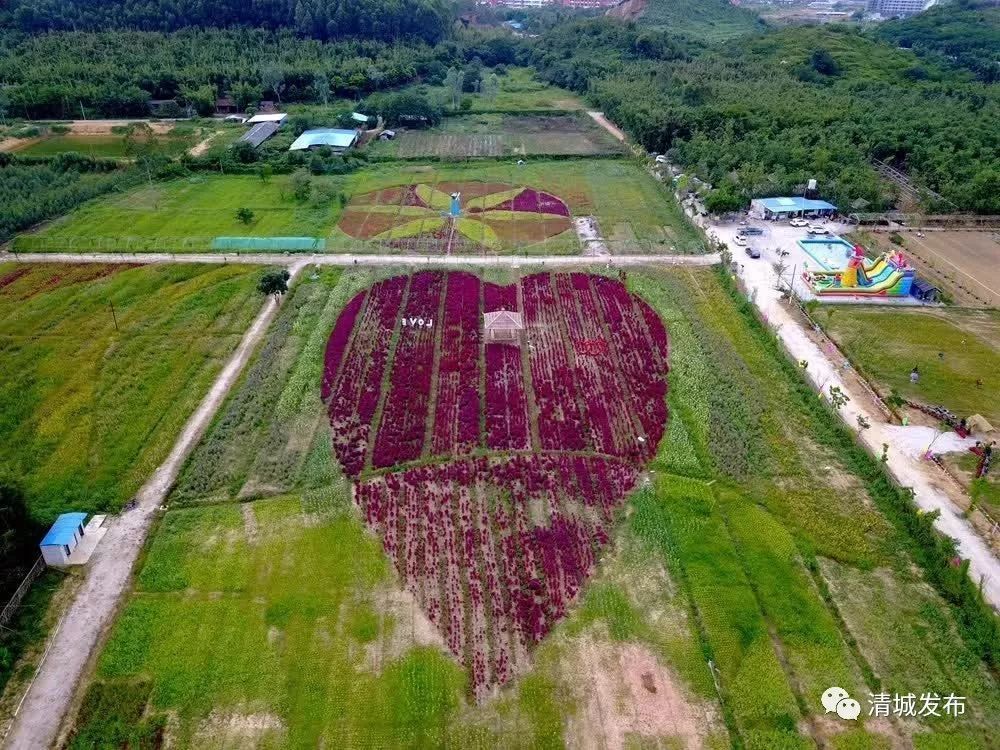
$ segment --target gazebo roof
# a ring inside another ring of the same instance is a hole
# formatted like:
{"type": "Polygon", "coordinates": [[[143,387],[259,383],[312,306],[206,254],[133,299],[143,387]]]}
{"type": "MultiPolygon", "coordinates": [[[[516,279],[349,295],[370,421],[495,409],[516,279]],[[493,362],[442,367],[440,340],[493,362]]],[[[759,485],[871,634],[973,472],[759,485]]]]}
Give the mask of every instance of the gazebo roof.
{"type": "Polygon", "coordinates": [[[484,313],[484,325],[487,330],[493,329],[514,330],[523,330],[524,327],[521,313],[502,309],[498,311],[484,313]]]}

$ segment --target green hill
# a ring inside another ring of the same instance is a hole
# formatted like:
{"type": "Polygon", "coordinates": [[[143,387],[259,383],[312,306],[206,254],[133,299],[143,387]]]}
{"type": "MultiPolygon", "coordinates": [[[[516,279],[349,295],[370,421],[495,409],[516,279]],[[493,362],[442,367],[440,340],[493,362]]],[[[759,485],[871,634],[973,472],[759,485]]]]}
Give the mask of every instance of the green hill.
{"type": "Polygon", "coordinates": [[[627,0],[623,4],[612,9],[607,15],[636,20],[640,24],[666,30],[704,41],[721,41],[762,29],[765,24],[755,13],[732,5],[726,0],[627,0]]]}
{"type": "Polygon", "coordinates": [[[1000,7],[984,2],[961,2],[937,7],[911,18],[880,24],[872,33],[872,37],[906,48],[910,48],[920,56],[970,70],[981,80],[988,82],[1000,82],[1000,7]]]}

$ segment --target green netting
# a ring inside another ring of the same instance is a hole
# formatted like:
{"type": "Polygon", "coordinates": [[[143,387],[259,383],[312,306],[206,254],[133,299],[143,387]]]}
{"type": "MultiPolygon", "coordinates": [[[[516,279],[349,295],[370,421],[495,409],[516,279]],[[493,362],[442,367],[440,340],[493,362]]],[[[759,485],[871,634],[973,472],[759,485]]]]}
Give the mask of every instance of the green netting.
{"type": "Polygon", "coordinates": [[[219,236],[212,241],[211,248],[215,251],[233,251],[237,250],[255,252],[275,251],[282,252],[313,252],[325,250],[325,239],[310,237],[257,237],[219,236]]]}

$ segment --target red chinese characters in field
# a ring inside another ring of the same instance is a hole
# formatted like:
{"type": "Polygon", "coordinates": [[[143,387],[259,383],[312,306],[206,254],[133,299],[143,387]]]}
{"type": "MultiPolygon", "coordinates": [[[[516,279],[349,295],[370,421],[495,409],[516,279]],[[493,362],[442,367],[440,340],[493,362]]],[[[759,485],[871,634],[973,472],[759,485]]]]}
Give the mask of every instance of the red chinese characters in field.
{"type": "Polygon", "coordinates": [[[441,633],[449,649],[469,670],[474,694],[481,699],[527,666],[531,650],[567,612],[611,535],[617,512],[664,433],[666,415],[667,335],[657,315],[617,281],[587,274],[539,274],[523,278],[518,286],[495,286],[466,273],[428,272],[385,280],[348,302],[334,328],[327,350],[322,392],[330,413],[335,451],[347,474],[356,480],[356,500],[369,527],[379,535],[403,582],[441,633]],[[483,313],[504,309],[522,313],[525,328],[509,343],[486,342],[482,332],[483,313]]]}

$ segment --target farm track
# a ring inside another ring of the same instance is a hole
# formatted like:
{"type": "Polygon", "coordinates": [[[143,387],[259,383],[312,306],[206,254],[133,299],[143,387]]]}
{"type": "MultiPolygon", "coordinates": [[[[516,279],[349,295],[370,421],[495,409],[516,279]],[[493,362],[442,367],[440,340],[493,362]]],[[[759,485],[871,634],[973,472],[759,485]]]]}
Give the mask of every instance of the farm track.
{"type": "MultiPolygon", "coordinates": [[[[239,344],[176,440],[168,456],[136,494],[137,508],[117,516],[86,570],[86,577],[69,607],[60,627],[50,640],[46,659],[42,662],[21,703],[3,747],[7,750],[37,750],[57,746],[60,730],[72,709],[77,687],[98,652],[124,596],[130,588],[133,569],[160,506],[175,482],[184,462],[199,441],[266,333],[281,305],[269,297],[239,344]]],[[[293,280],[306,263],[299,261],[289,265],[293,280]]]]}
{"type": "Polygon", "coordinates": [[[179,263],[196,264],[236,264],[292,267],[309,264],[319,266],[430,266],[521,267],[525,266],[574,267],[597,265],[628,266],[711,266],[720,262],[719,254],[616,255],[598,258],[575,255],[510,255],[488,256],[464,255],[454,256],[430,255],[320,254],[316,255],[254,254],[239,255],[152,253],[13,253],[5,251],[0,253],[0,262],[41,263],[118,263],[125,262],[141,264],[179,263]]]}

